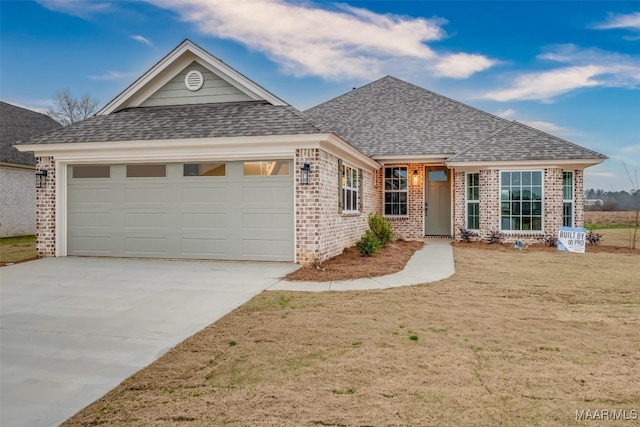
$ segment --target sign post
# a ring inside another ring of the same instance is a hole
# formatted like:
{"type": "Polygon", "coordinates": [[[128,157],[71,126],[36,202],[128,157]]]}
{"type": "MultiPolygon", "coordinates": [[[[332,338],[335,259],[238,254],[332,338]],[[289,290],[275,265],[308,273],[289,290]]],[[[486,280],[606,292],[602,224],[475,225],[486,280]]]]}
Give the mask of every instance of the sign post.
{"type": "Polygon", "coordinates": [[[560,226],[558,233],[558,240],[557,247],[558,251],[567,252],[585,253],[585,245],[586,231],[584,228],[572,227],[568,227],[560,226]]]}

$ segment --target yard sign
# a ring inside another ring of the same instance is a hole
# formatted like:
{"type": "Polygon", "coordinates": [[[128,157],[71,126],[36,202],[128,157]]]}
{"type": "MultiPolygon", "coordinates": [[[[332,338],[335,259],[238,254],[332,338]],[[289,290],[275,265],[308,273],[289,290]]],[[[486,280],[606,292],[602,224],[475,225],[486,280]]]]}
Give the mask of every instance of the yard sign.
{"type": "Polygon", "coordinates": [[[557,245],[558,251],[584,253],[585,251],[585,244],[586,230],[583,228],[560,226],[558,234],[558,241],[557,245]]]}

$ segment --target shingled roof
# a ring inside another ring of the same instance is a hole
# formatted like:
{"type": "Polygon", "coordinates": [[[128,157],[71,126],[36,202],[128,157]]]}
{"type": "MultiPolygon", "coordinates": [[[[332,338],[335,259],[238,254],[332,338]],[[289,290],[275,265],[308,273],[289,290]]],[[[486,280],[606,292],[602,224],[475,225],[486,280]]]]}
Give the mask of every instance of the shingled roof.
{"type": "Polygon", "coordinates": [[[28,140],[32,137],[37,136],[55,129],[61,128],[61,125],[46,115],[0,101],[0,162],[5,163],[29,165],[35,165],[35,157],[30,153],[22,153],[13,147],[13,145],[28,140]]]}
{"type": "Polygon", "coordinates": [[[324,124],[341,137],[369,156],[425,155],[442,154],[452,161],[495,161],[585,159],[601,159],[605,156],[530,127],[504,119],[391,76],[390,75],[304,111],[317,121],[324,124]]]}
{"type": "Polygon", "coordinates": [[[301,112],[290,106],[275,106],[263,101],[244,102],[131,108],[107,115],[98,115],[41,137],[27,141],[32,144],[125,141],[136,140],[152,140],[277,135],[310,134],[327,132],[323,128],[313,123],[311,119],[301,112]]]}
{"type": "Polygon", "coordinates": [[[569,159],[606,159],[604,155],[577,145],[565,140],[513,120],[508,126],[468,149],[449,158],[449,162],[473,162],[515,160],[546,160],[569,159]]]}

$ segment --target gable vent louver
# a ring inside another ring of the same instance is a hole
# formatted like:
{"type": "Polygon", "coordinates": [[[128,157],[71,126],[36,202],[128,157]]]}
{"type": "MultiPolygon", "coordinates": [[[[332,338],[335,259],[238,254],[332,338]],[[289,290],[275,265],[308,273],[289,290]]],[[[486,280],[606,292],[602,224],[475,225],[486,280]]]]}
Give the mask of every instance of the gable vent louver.
{"type": "Polygon", "coordinates": [[[191,70],[186,74],[185,79],[185,85],[188,90],[193,91],[197,91],[202,87],[204,82],[204,78],[203,74],[199,71],[195,70],[191,70]]]}

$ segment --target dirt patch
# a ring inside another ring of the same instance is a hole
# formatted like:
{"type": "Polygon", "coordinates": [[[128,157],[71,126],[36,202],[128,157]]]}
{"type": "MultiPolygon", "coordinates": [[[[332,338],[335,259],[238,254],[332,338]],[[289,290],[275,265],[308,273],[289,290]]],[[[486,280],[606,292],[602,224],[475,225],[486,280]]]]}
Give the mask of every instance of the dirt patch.
{"type": "Polygon", "coordinates": [[[398,240],[389,244],[379,252],[370,257],[362,257],[356,247],[346,248],[343,253],[322,263],[320,269],[312,265],[303,267],[287,276],[283,279],[293,281],[314,281],[321,282],[339,280],[346,280],[381,276],[394,273],[402,270],[415,251],[423,247],[424,243],[417,241],[410,241],[398,240]]]}
{"type": "Polygon", "coordinates": [[[600,227],[613,226],[627,226],[635,223],[636,213],[635,211],[584,211],[584,221],[587,226],[595,225],[600,227]]]}
{"type": "Polygon", "coordinates": [[[107,425],[112,426],[364,426],[596,426],[632,425],[636,421],[576,421],[576,411],[600,409],[629,411],[640,408],[640,333],[640,289],[638,285],[640,266],[636,255],[603,253],[569,254],[543,250],[520,252],[508,248],[455,245],[456,274],[445,280],[426,285],[361,292],[265,292],[169,351],[155,363],[122,382],[118,387],[68,421],[65,426],[107,425]]]}

